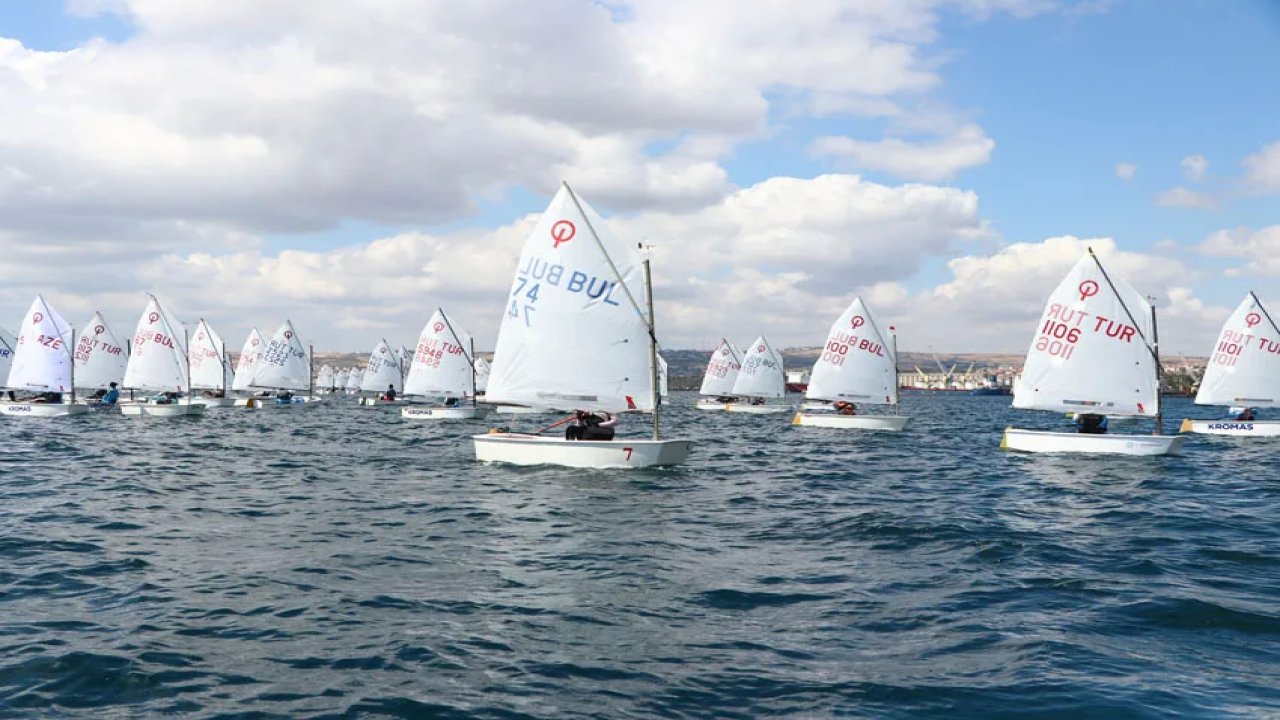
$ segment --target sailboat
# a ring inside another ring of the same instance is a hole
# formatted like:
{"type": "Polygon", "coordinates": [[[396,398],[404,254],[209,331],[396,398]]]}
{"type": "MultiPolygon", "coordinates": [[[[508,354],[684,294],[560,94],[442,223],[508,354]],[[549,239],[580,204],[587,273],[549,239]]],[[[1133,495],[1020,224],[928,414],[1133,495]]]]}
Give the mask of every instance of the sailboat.
{"type": "Polygon", "coordinates": [[[464,331],[460,333],[442,309],[438,308],[422,330],[404,385],[404,395],[469,399],[470,403],[453,406],[430,406],[414,404],[402,409],[402,417],[409,419],[468,419],[481,418],[489,414],[490,406],[479,407],[476,400],[476,376],[474,364],[474,346],[471,336],[464,331]]]}
{"type": "Polygon", "coordinates": [[[749,348],[742,360],[742,366],[735,380],[730,394],[738,399],[725,405],[723,409],[729,412],[764,414],[787,412],[790,408],[786,406],[765,404],[766,399],[785,398],[785,377],[783,367],[783,357],[773,349],[765,337],[761,335],[749,348]],[[750,402],[742,401],[750,398],[750,402]]]}
{"type": "Polygon", "coordinates": [[[740,349],[726,338],[722,338],[719,345],[710,357],[699,392],[700,398],[694,406],[699,410],[725,410],[729,403],[724,401],[725,397],[733,401],[732,394],[734,384],[741,369],[742,353],[740,349]]]}
{"type": "Polygon", "coordinates": [[[118,339],[100,312],[95,312],[77,341],[74,355],[75,381],[80,388],[95,391],[107,389],[111,383],[122,384],[129,356],[129,343],[118,339]]]}
{"type": "MultiPolygon", "coordinates": [[[[252,393],[251,383],[258,367],[267,343],[255,326],[249,334],[237,359],[231,387],[234,393],[252,393]]],[[[256,398],[250,397],[235,397],[234,401],[235,405],[241,407],[254,407],[256,398]]]]}
{"type": "MultiPolygon", "coordinates": [[[[856,297],[830,328],[823,350],[814,365],[806,391],[806,400],[844,401],[855,403],[885,404],[896,408],[899,400],[898,389],[896,337],[891,326],[888,338],[881,330],[881,326],[860,297],[856,297]]],[[[900,431],[907,425],[910,417],[898,415],[849,415],[827,412],[818,413],[800,411],[793,417],[793,425],[834,428],[900,431]]]]}
{"type": "MultiPolygon", "coordinates": [[[[1198,405],[1242,406],[1246,408],[1267,407],[1280,407],[1280,331],[1269,312],[1255,293],[1249,292],[1235,311],[1225,322],[1209,359],[1194,402],[1198,405]]],[[[1280,420],[1196,420],[1184,419],[1180,431],[1219,435],[1250,437],[1280,437],[1280,420]]]]}
{"type": "Polygon", "coordinates": [[[490,366],[488,361],[483,358],[476,358],[474,365],[475,371],[477,396],[481,397],[485,395],[490,372],[490,366]]]}
{"type": "Polygon", "coordinates": [[[334,385],[336,378],[335,370],[330,366],[326,364],[320,368],[315,381],[315,386],[320,394],[329,394],[334,385]]]}
{"type": "Polygon", "coordinates": [[[363,370],[359,368],[354,368],[350,371],[347,383],[345,385],[346,392],[350,395],[358,395],[363,381],[363,370]]]}
{"type": "MultiPolygon", "coordinates": [[[[12,365],[14,353],[16,346],[16,336],[15,336],[0,326],[0,378],[7,382],[8,375],[12,365]]],[[[7,386],[0,384],[0,388],[4,388],[7,386]]]]}
{"type": "Polygon", "coordinates": [[[277,391],[276,397],[252,398],[246,406],[253,408],[287,408],[303,405],[315,399],[312,395],[312,384],[311,353],[302,343],[290,321],[286,320],[267,343],[250,382],[250,387],[277,391]],[[299,396],[294,393],[307,392],[306,396],[299,396]]]}
{"type": "Polygon", "coordinates": [[[347,368],[341,368],[334,373],[334,377],[331,386],[330,386],[334,394],[344,392],[347,384],[350,378],[351,370],[347,368]]]}
{"type": "Polygon", "coordinates": [[[1157,328],[1154,307],[1120,277],[1108,274],[1091,248],[1050,295],[1028,352],[1023,371],[1014,389],[1013,408],[1156,418],[1155,435],[1055,432],[1006,428],[1000,448],[1028,452],[1145,455],[1176,454],[1184,442],[1186,436],[1162,435],[1157,328]]]}
{"type": "Polygon", "coordinates": [[[185,327],[160,304],[155,295],[148,293],[148,302],[139,320],[132,340],[131,351],[126,368],[123,384],[126,389],[171,393],[182,393],[182,397],[163,403],[151,401],[123,403],[119,407],[123,415],[138,416],[171,417],[204,414],[205,405],[193,403],[190,394],[190,368],[185,327]]]}
{"type": "Polygon", "coordinates": [[[0,414],[23,417],[52,417],[83,414],[89,409],[86,404],[75,403],[73,350],[76,338],[75,330],[38,294],[25,316],[14,345],[14,352],[5,385],[9,388],[41,392],[70,393],[70,402],[53,402],[49,403],[14,401],[0,404],[0,414]]]}
{"type": "Polygon", "coordinates": [[[384,338],[375,347],[370,356],[361,380],[360,391],[374,393],[372,397],[360,397],[360,405],[371,406],[393,404],[404,404],[403,400],[388,401],[382,398],[389,386],[394,387],[398,394],[403,392],[404,380],[400,360],[384,338]]]}
{"type": "Polygon", "coordinates": [[[547,464],[587,468],[629,468],[674,465],[686,461],[693,441],[660,439],[657,350],[649,269],[637,246],[623,241],[606,229],[600,216],[563,183],[523,246],[497,339],[487,392],[491,402],[533,406],[566,406],[586,411],[653,410],[653,439],[569,440],[565,438],[491,430],[489,434],[473,436],[477,460],[525,465],[547,464]],[[646,294],[638,298],[634,290],[643,287],[646,294]],[[647,313],[638,303],[646,302],[647,313]]]}
{"type": "Polygon", "coordinates": [[[189,355],[191,382],[191,389],[207,391],[204,395],[193,397],[192,402],[211,407],[227,407],[233,405],[235,401],[230,395],[233,381],[233,373],[223,340],[204,319],[201,319],[190,344],[189,355]]]}

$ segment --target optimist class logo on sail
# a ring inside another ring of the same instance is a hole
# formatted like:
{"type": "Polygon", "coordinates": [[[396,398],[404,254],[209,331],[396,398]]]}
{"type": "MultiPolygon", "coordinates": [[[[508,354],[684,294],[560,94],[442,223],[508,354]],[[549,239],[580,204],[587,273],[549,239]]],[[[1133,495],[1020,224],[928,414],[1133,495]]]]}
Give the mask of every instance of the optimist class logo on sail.
{"type": "Polygon", "coordinates": [[[525,255],[513,283],[507,317],[514,319],[524,318],[526,327],[532,327],[535,311],[539,309],[539,301],[547,289],[558,294],[561,302],[568,302],[567,294],[581,294],[587,302],[620,307],[620,302],[614,297],[618,282],[575,269],[553,259],[558,258],[568,249],[571,259],[575,256],[572,245],[565,246],[576,237],[577,227],[571,220],[561,219],[552,224],[549,231],[550,246],[526,248],[525,255]],[[533,252],[552,252],[552,257],[536,257],[533,252]]]}

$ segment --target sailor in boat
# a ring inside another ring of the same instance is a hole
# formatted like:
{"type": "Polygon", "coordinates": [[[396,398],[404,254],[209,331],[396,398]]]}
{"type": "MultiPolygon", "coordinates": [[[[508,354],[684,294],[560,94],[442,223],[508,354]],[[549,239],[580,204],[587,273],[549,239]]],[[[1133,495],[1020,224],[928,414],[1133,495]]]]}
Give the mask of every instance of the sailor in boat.
{"type": "Polygon", "coordinates": [[[167,391],[151,398],[153,403],[163,405],[175,404],[181,395],[179,392],[167,391]]]}
{"type": "Polygon", "coordinates": [[[1107,432],[1108,422],[1106,415],[1090,413],[1078,413],[1075,419],[1075,423],[1078,433],[1091,434],[1104,434],[1107,432]]]}
{"type": "Polygon", "coordinates": [[[380,399],[387,401],[395,401],[396,397],[396,392],[395,388],[393,384],[389,384],[387,391],[382,395],[380,399]]]}
{"type": "Polygon", "coordinates": [[[1251,421],[1255,420],[1254,409],[1250,407],[1231,407],[1228,412],[1232,416],[1228,419],[1235,421],[1251,421]]]}
{"type": "Polygon", "coordinates": [[[736,403],[738,400],[738,398],[731,396],[718,396],[714,399],[717,403],[728,404],[736,403]]]}
{"type": "Polygon", "coordinates": [[[838,414],[845,415],[856,415],[856,405],[848,401],[840,400],[833,403],[833,408],[838,414]]]}
{"type": "Polygon", "coordinates": [[[224,393],[220,390],[209,389],[203,391],[202,395],[207,398],[224,398],[224,393]]]}
{"type": "Polygon", "coordinates": [[[565,435],[567,440],[614,440],[616,426],[618,422],[618,418],[608,413],[599,414],[577,411],[574,423],[567,427],[565,435]]]}
{"type": "Polygon", "coordinates": [[[459,399],[455,397],[449,397],[445,399],[444,404],[445,407],[459,407],[461,403],[459,399]]]}
{"type": "Polygon", "coordinates": [[[90,398],[96,401],[92,404],[96,407],[112,407],[117,403],[120,394],[116,382],[111,382],[108,389],[98,390],[90,398]]]}
{"type": "Polygon", "coordinates": [[[63,401],[62,393],[49,391],[43,392],[29,399],[28,402],[38,404],[61,404],[63,401]]]}
{"type": "Polygon", "coordinates": [[[751,405],[764,405],[766,400],[762,397],[756,397],[751,399],[751,405]]]}
{"type": "Polygon", "coordinates": [[[275,400],[276,404],[292,404],[294,395],[291,391],[284,390],[277,393],[275,400]]]}

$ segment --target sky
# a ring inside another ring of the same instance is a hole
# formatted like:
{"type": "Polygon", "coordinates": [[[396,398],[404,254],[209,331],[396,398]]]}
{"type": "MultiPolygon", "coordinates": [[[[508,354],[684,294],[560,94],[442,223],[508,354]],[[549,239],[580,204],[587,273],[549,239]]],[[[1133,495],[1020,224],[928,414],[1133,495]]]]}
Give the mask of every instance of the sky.
{"type": "Polygon", "coordinates": [[[129,334],[151,291],[191,326],[204,317],[236,347],[254,325],[269,333],[287,317],[317,350],[368,352],[381,338],[409,347],[438,305],[492,348],[521,245],[562,179],[592,203],[620,236],[651,246],[660,339],[666,348],[712,349],[723,335],[742,344],[763,333],[778,347],[820,345],[830,324],[856,295],[897,328],[902,350],[1025,352],[1047,294],[1088,247],[1158,306],[1163,353],[1206,356],[1221,323],[1249,289],[1280,303],[1280,2],[1270,0],[809,0],[568,0],[455,2],[368,0],[356,5],[282,0],[2,0],[0,14],[0,325],[12,333],[37,292],[77,326],[100,309],[119,334],[129,334]]]}

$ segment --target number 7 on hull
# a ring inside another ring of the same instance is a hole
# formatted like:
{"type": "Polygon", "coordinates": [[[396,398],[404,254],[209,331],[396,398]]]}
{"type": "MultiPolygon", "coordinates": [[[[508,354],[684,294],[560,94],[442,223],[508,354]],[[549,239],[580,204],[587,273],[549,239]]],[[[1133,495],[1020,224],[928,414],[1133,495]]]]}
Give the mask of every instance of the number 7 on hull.
{"type": "Polygon", "coordinates": [[[1145,455],[1177,454],[1186,438],[1162,435],[1155,308],[1120,277],[1109,274],[1090,248],[1052,293],[1038,324],[1021,376],[1014,389],[1013,408],[1076,413],[1087,416],[1135,416],[1156,418],[1154,435],[1106,434],[1105,424],[1081,425],[1082,432],[1057,432],[1006,428],[1000,448],[1022,452],[1145,455]]]}

